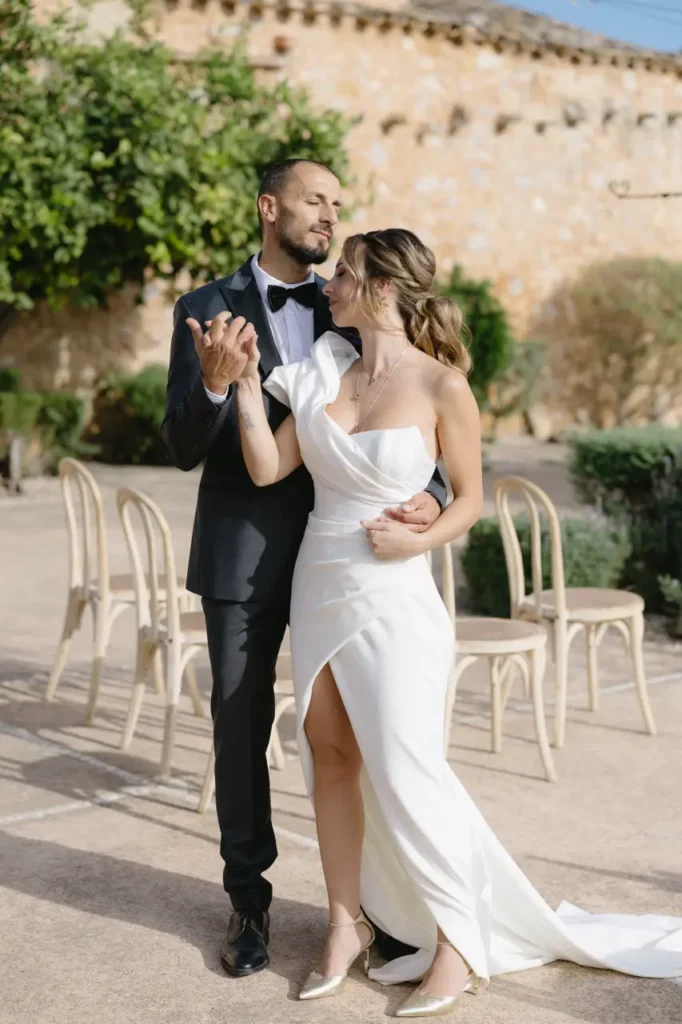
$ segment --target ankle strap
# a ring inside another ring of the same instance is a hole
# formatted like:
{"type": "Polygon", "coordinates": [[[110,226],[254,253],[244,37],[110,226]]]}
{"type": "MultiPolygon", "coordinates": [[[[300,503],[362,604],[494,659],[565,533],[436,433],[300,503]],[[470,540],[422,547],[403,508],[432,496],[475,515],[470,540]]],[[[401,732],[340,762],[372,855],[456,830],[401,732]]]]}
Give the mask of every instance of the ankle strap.
{"type": "Polygon", "coordinates": [[[340,928],[354,926],[360,923],[367,923],[364,913],[361,910],[355,919],[349,922],[340,923],[334,922],[330,920],[330,927],[340,928]]]}

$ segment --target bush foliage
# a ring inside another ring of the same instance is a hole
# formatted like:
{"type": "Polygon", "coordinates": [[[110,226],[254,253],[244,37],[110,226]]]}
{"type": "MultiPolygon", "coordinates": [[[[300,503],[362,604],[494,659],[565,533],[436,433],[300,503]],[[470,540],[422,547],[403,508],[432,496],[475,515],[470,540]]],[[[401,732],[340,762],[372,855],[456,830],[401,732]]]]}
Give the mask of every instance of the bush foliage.
{"type": "Polygon", "coordinates": [[[306,93],[283,83],[268,88],[258,84],[240,43],[227,52],[223,45],[202,52],[193,62],[178,62],[167,48],[145,37],[117,35],[93,46],[71,20],[59,16],[39,25],[31,20],[30,0],[5,0],[0,17],[0,305],[29,310],[39,298],[57,306],[67,301],[86,305],[105,304],[108,292],[130,282],[139,289],[150,274],[170,278],[185,269],[196,280],[221,276],[238,266],[258,244],[259,232],[254,199],[262,172],[272,162],[295,155],[323,160],[343,176],[347,162],[343,141],[351,123],[335,111],[314,112],[306,93]]]}
{"type": "MultiPolygon", "coordinates": [[[[566,586],[592,586],[611,587],[617,585],[629,551],[629,543],[622,532],[602,523],[576,518],[565,518],[560,521],[566,586]]],[[[510,615],[509,584],[499,523],[496,518],[483,518],[477,522],[470,532],[467,546],[461,558],[472,612],[478,614],[505,617],[510,615]]],[[[523,555],[527,594],[532,590],[530,570],[530,525],[526,516],[517,516],[515,522],[523,555]]],[[[550,589],[552,585],[550,569],[550,541],[548,529],[542,528],[543,588],[550,589]]]]}
{"type": "Polygon", "coordinates": [[[644,428],[617,428],[607,431],[590,431],[572,436],[570,470],[578,491],[585,501],[595,504],[615,522],[627,528],[633,549],[623,571],[622,583],[643,596],[650,610],[661,609],[663,600],[658,577],[667,574],[682,580],[682,428],[675,429],[651,426],[644,428]]]}
{"type": "Polygon", "coordinates": [[[86,411],[86,402],[80,397],[69,392],[32,392],[22,390],[19,372],[13,369],[0,370],[0,453],[6,453],[12,435],[18,435],[25,440],[38,439],[42,453],[42,464],[44,469],[54,470],[60,458],[67,455],[76,457],[94,454],[95,449],[82,441],[86,411]]]}
{"type": "Polygon", "coordinates": [[[166,465],[167,459],[160,432],[165,410],[167,368],[159,364],[151,364],[135,375],[113,374],[103,380],[94,400],[93,415],[87,438],[98,446],[98,460],[114,464],[139,464],[166,465]]]}
{"type": "Polygon", "coordinates": [[[504,307],[494,295],[489,281],[468,279],[460,267],[455,267],[448,281],[440,287],[441,293],[457,302],[463,310],[465,322],[471,333],[471,350],[473,366],[469,381],[481,408],[488,408],[491,384],[501,379],[511,364],[514,353],[514,341],[504,307]]]}

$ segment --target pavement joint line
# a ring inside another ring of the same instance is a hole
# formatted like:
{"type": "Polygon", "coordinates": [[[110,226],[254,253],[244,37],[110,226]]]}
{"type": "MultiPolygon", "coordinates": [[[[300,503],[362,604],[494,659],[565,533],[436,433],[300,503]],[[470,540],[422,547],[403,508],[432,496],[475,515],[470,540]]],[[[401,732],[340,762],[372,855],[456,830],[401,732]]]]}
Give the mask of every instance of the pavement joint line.
{"type": "MultiPolygon", "coordinates": [[[[96,757],[75,750],[66,744],[51,740],[22,727],[15,727],[0,723],[0,733],[4,733],[26,741],[49,747],[88,765],[136,784],[145,778],[103,761],[96,757]]],[[[671,682],[682,682],[682,671],[651,678],[647,682],[648,687],[671,682]]],[[[600,696],[628,691],[635,689],[635,683],[614,684],[600,688],[600,696]]],[[[459,714],[455,712],[457,721],[470,721],[489,718],[488,712],[464,712],[459,714]]],[[[519,714],[528,714],[532,712],[529,702],[519,703],[508,703],[506,710],[519,714]]],[[[583,690],[570,692],[566,697],[569,703],[579,699],[585,699],[583,690]]],[[[187,787],[174,781],[165,784],[167,788],[180,790],[184,788],[188,792],[187,787]]],[[[556,702],[552,697],[545,701],[546,706],[553,706],[556,702]]],[[[21,680],[8,680],[9,684],[21,680]]]]}
{"type": "Polygon", "coordinates": [[[107,763],[94,756],[77,751],[65,744],[49,739],[22,727],[13,727],[0,722],[0,732],[14,737],[46,747],[64,754],[91,766],[132,783],[139,783],[142,777],[137,774],[107,763]]]}
{"type": "Polygon", "coordinates": [[[144,796],[164,788],[161,784],[144,783],[136,786],[130,786],[118,791],[103,791],[98,795],[91,798],[32,811],[20,812],[0,817],[0,827],[57,816],[64,814],[117,803],[130,796],[144,796]]]}
{"type": "MultiPolygon", "coordinates": [[[[0,732],[54,750],[97,769],[128,781],[129,785],[115,792],[104,791],[95,797],[47,808],[0,817],[0,827],[32,820],[39,820],[59,815],[116,803],[130,796],[145,796],[155,793],[164,793],[179,798],[188,805],[196,800],[196,795],[191,788],[179,781],[155,782],[76,750],[63,743],[48,739],[22,727],[15,727],[0,723],[0,732]]],[[[281,836],[307,848],[319,848],[315,839],[276,825],[276,830],[281,836]]],[[[682,671],[651,678],[647,682],[648,686],[682,681],[682,671]]],[[[636,684],[629,682],[600,688],[600,694],[618,693],[634,689],[636,684]]],[[[489,718],[488,713],[465,713],[458,716],[460,721],[469,721],[489,718]]],[[[529,713],[529,707],[511,704],[506,709],[518,713],[529,713]]],[[[568,693],[568,702],[584,697],[583,691],[568,693]]],[[[556,702],[551,698],[545,702],[552,705],[556,702]]],[[[21,682],[9,680],[5,683],[21,682]]]]}
{"type": "MultiPolygon", "coordinates": [[[[625,692],[636,689],[636,684],[631,682],[623,682],[600,687],[599,692],[600,697],[625,692]]],[[[646,688],[672,682],[682,682],[682,672],[676,672],[660,676],[648,678],[646,688]]],[[[528,701],[520,702],[512,701],[507,704],[505,711],[509,711],[515,714],[521,714],[528,715],[533,713],[532,704],[528,701]]],[[[455,703],[454,715],[456,721],[462,722],[489,718],[489,712],[457,712],[455,703]]],[[[578,690],[567,693],[567,704],[574,704],[585,700],[586,690],[578,690]]],[[[553,707],[557,704],[553,697],[544,699],[544,707],[553,707]]]]}
{"type": "MultiPolygon", "coordinates": [[[[82,754],[64,745],[47,739],[22,728],[8,726],[0,723],[0,732],[59,751],[96,768],[107,770],[134,783],[117,791],[104,791],[95,797],[39,810],[29,811],[0,817],[0,827],[32,820],[39,820],[50,817],[118,802],[130,796],[146,796],[154,793],[171,795],[175,798],[179,798],[188,806],[195,807],[198,793],[178,780],[164,783],[155,782],[138,775],[117,768],[88,755],[82,754]]],[[[318,848],[317,841],[301,834],[276,826],[276,831],[284,837],[302,846],[309,848],[318,848]]]]}

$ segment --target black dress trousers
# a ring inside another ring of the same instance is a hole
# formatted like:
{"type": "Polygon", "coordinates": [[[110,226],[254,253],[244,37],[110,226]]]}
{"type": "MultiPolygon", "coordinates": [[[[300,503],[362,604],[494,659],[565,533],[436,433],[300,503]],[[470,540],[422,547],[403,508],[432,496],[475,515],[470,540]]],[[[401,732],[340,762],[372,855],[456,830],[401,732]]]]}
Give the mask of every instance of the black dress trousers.
{"type": "Polygon", "coordinates": [[[269,776],[266,754],[274,717],[274,687],[276,663],[288,620],[289,594],[283,597],[241,602],[202,598],[208,634],[208,647],[213,679],[211,706],[213,719],[216,762],[216,804],[221,837],[221,853],[224,863],[223,881],[235,910],[257,911],[268,909],[272,898],[272,886],[262,875],[275,862],[277,851],[272,821],[269,776]]]}

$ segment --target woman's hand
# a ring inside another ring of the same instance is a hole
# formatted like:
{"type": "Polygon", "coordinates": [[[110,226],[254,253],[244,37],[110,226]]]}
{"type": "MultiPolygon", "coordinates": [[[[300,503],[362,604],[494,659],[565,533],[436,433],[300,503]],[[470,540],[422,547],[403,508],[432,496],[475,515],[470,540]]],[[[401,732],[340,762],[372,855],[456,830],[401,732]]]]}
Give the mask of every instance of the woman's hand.
{"type": "Polygon", "coordinates": [[[422,533],[416,533],[407,526],[401,524],[387,517],[383,516],[375,520],[369,521],[361,521],[373,552],[379,560],[391,560],[404,559],[422,554],[428,549],[422,533]]]}
{"type": "Polygon", "coordinates": [[[260,355],[257,343],[257,335],[252,324],[249,323],[242,333],[244,337],[242,349],[248,358],[240,379],[259,378],[259,371],[260,355]]]}

